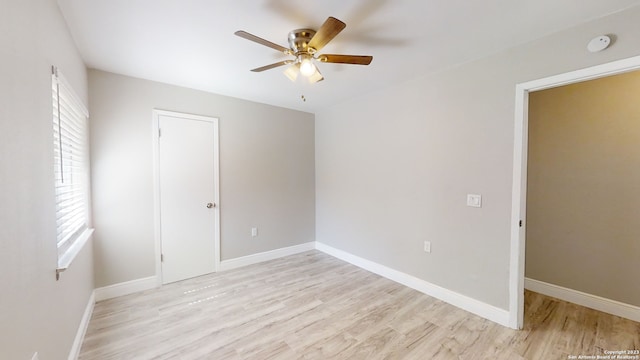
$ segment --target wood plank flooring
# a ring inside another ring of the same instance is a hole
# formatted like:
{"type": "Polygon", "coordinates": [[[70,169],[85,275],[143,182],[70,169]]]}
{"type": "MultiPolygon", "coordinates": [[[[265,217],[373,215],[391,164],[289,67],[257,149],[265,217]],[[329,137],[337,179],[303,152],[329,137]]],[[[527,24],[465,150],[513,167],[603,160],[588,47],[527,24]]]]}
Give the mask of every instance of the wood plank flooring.
{"type": "Polygon", "coordinates": [[[79,360],[136,359],[203,359],[222,360],[260,359],[568,359],[570,355],[602,355],[604,350],[640,350],[640,324],[531,292],[526,293],[525,330],[511,330],[317,251],[312,251],[276,260],[167,285],[161,288],[97,303],[81,351],[79,360]]]}

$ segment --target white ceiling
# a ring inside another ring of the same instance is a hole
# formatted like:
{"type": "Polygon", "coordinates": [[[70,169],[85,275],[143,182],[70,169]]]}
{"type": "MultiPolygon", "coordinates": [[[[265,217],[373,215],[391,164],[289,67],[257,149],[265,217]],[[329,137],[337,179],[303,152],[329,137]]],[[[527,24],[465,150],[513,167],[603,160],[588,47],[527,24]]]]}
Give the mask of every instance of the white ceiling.
{"type": "MultiPolygon", "coordinates": [[[[88,67],[309,112],[313,112],[349,98],[457,64],[484,57],[491,54],[638,4],[640,0],[351,0],[334,0],[313,1],[305,0],[57,0],[80,52],[88,67]],[[312,86],[300,78],[295,84],[282,74],[284,67],[254,74],[251,69],[286,59],[285,54],[235,36],[235,30],[242,30],[287,47],[287,33],[294,29],[308,27],[316,30],[328,16],[333,16],[347,23],[347,28],[320,52],[374,56],[371,66],[319,64],[325,80],[312,86]]],[[[586,34],[586,39],[599,34],[586,34]]]]}

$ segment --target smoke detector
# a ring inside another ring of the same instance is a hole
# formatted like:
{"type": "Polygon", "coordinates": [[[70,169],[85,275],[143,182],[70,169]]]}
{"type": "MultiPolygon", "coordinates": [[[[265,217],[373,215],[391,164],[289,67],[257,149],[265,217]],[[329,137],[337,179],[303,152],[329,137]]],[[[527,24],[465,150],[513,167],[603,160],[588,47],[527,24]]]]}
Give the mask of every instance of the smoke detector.
{"type": "Polygon", "coordinates": [[[609,47],[611,43],[611,39],[610,37],[605,35],[601,35],[592,39],[588,44],[587,47],[588,51],[593,53],[602,51],[609,47]]]}

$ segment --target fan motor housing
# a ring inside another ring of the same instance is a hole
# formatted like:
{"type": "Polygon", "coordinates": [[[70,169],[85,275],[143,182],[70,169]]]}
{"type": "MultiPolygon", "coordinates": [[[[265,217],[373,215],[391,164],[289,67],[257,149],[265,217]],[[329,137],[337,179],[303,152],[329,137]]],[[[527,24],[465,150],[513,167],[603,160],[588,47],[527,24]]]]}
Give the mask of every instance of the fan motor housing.
{"type": "Polygon", "coordinates": [[[317,31],[310,29],[298,29],[290,32],[288,36],[288,40],[290,47],[295,54],[302,53],[311,53],[315,52],[315,49],[310,51],[308,44],[313,37],[317,31]]]}

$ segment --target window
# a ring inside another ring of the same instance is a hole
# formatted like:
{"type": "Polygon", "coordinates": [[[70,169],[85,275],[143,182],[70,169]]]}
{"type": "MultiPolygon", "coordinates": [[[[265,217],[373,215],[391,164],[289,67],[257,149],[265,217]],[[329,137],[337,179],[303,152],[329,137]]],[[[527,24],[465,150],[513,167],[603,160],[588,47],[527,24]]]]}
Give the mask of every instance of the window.
{"type": "Polygon", "coordinates": [[[52,78],[54,171],[55,179],[56,242],[58,250],[58,274],[66,269],[92,233],[89,227],[89,202],[88,185],[89,181],[87,128],[88,116],[87,110],[59,71],[54,66],[52,78]]]}

